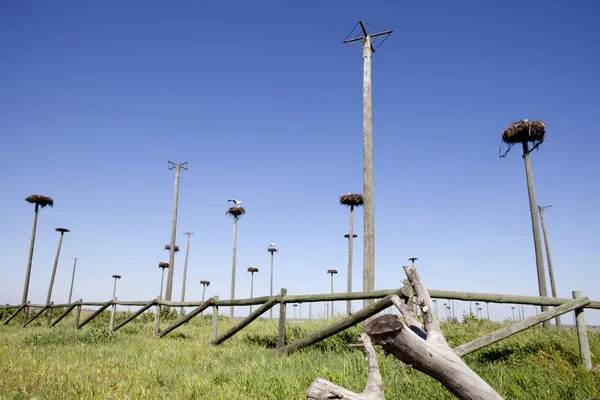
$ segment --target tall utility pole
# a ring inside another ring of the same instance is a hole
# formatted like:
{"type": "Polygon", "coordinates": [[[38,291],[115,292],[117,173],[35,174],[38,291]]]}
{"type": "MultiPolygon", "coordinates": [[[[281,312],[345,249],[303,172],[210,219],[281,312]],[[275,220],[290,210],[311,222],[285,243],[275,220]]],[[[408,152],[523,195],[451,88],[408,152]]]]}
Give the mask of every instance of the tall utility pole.
{"type": "MultiPolygon", "coordinates": [[[[271,243],[267,249],[270,254],[271,254],[270,271],[270,297],[273,297],[273,277],[274,257],[274,253],[278,251],[279,250],[275,247],[275,243],[271,243]]],[[[272,319],[273,307],[269,309],[269,318],[272,319]]]]}
{"type": "MultiPolygon", "coordinates": [[[[65,228],[56,228],[55,231],[60,232],[60,237],[52,272],[47,295],[46,305],[50,304],[52,292],[58,264],[59,260],[60,252],[64,235],[66,233],[71,231],[65,228]]],[[[49,313],[51,313],[52,309],[49,309],[49,313]]]]}
{"type": "MultiPolygon", "coordinates": [[[[251,273],[251,291],[250,298],[253,299],[253,295],[254,279],[254,273],[260,272],[259,271],[259,269],[253,266],[250,266],[247,271],[251,273]]],[[[252,305],[250,305],[250,315],[252,312],[252,305]]]]}
{"type": "MultiPolygon", "coordinates": [[[[187,274],[187,270],[189,254],[190,236],[195,234],[193,233],[195,232],[183,232],[187,237],[186,252],[184,264],[184,270],[182,287],[181,302],[185,301],[186,282],[187,274]]],[[[183,305],[180,309],[180,315],[183,315],[184,311],[183,305]]]]}
{"type": "MultiPolygon", "coordinates": [[[[333,295],[334,291],[334,287],[333,276],[338,273],[338,271],[334,269],[331,269],[326,272],[331,275],[331,292],[333,295]]],[[[334,316],[334,303],[332,299],[331,304],[331,318],[335,317],[334,316]]]]}
{"type": "MultiPolygon", "coordinates": [[[[363,51],[363,168],[364,227],[363,262],[363,291],[374,291],[374,262],[375,256],[374,219],[373,161],[372,114],[371,66],[371,55],[376,51],[372,43],[382,38],[381,43],[392,33],[391,29],[368,34],[366,25],[372,25],[359,20],[356,26],[343,43],[348,44],[362,44],[363,51]]],[[[374,299],[364,299],[363,308],[373,304],[374,299]]]]}
{"type": "MultiPolygon", "coordinates": [[[[552,261],[548,238],[547,234],[544,211],[553,205],[543,206],[538,206],[539,214],[540,216],[543,234],[546,252],[547,263],[552,295],[553,297],[557,297],[557,291],[555,283],[552,261]]],[[[560,316],[555,317],[555,322],[557,329],[562,327],[560,316]]]]}
{"type": "Polygon", "coordinates": [[[175,169],[175,179],[174,200],[172,222],[171,243],[169,258],[169,266],[166,291],[165,296],[166,300],[170,301],[172,296],[173,277],[174,271],[174,265],[176,238],[177,215],[178,211],[179,183],[181,169],[188,170],[188,163],[186,162],[179,164],[169,161],[168,162],[169,170],[175,169]]]}
{"type": "MultiPolygon", "coordinates": [[[[533,234],[534,240],[534,246],[539,288],[539,292],[540,296],[547,297],[547,290],[541,241],[538,217],[536,210],[537,205],[535,196],[532,169],[530,159],[530,151],[528,142],[523,142],[523,155],[526,172],[527,185],[533,234]]],[[[543,326],[549,328],[550,326],[550,321],[543,321],[543,326]]],[[[548,306],[542,306],[542,312],[548,310],[548,306]]]]}
{"type": "Polygon", "coordinates": [[[74,284],[75,275],[77,263],[77,259],[78,260],[82,259],[80,258],[74,257],[76,258],[70,258],[74,260],[73,272],[72,273],[72,279],[68,301],[69,305],[71,303],[72,295],[74,284]]]}

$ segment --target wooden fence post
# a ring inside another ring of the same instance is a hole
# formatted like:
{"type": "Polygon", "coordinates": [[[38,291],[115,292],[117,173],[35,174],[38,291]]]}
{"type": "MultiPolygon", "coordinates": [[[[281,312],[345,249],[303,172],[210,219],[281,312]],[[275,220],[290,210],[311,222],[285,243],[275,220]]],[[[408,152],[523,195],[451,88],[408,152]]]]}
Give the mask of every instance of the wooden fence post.
{"type": "Polygon", "coordinates": [[[157,338],[160,331],[160,326],[161,308],[160,301],[162,300],[161,296],[157,296],[157,301],[155,313],[154,328],[154,333],[152,337],[157,338]]]}
{"type": "MultiPolygon", "coordinates": [[[[587,329],[584,316],[584,308],[582,307],[575,310],[575,316],[579,347],[582,363],[586,370],[591,371],[592,369],[591,356],[588,338],[587,333],[587,329]]],[[[574,299],[581,299],[582,295],[581,291],[573,291],[572,294],[574,299]]]]}
{"type": "Polygon", "coordinates": [[[53,306],[54,302],[50,301],[47,313],[47,327],[49,328],[51,326],[53,313],[53,306]]]}
{"type": "Polygon", "coordinates": [[[6,305],[7,308],[4,308],[3,311],[2,319],[0,320],[0,324],[3,323],[8,316],[9,313],[8,308],[10,304],[8,302],[6,305]]]}
{"type": "Polygon", "coordinates": [[[218,332],[218,307],[217,303],[219,299],[219,297],[217,296],[213,296],[215,303],[213,306],[212,322],[211,341],[212,341],[216,340],[218,332]]]}
{"type": "Polygon", "coordinates": [[[279,321],[278,344],[278,348],[281,348],[285,346],[286,338],[286,313],[287,303],[283,302],[284,298],[287,294],[287,289],[282,287],[280,294],[281,298],[280,309],[279,321]]]}
{"type": "Polygon", "coordinates": [[[109,325],[109,331],[111,331],[112,332],[114,328],[114,324],[116,311],[116,305],[117,297],[114,297],[113,300],[109,325]]]}
{"type": "Polygon", "coordinates": [[[75,329],[78,329],[79,325],[81,312],[82,306],[82,304],[81,304],[83,300],[81,298],[75,303],[79,303],[78,304],[75,310],[74,325],[75,329]]]}

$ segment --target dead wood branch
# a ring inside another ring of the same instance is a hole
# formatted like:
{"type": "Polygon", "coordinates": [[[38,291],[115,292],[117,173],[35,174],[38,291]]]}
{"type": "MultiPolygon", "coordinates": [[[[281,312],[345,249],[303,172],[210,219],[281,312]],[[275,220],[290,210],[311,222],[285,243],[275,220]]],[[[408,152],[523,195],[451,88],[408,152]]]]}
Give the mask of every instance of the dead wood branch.
{"type": "Polygon", "coordinates": [[[364,332],[361,336],[361,340],[364,346],[365,354],[368,367],[368,372],[367,383],[364,391],[360,393],[352,392],[333,383],[322,378],[318,378],[312,383],[307,392],[307,399],[316,400],[336,399],[351,400],[385,400],[384,396],[382,378],[380,373],[375,351],[368,336],[364,332]]]}

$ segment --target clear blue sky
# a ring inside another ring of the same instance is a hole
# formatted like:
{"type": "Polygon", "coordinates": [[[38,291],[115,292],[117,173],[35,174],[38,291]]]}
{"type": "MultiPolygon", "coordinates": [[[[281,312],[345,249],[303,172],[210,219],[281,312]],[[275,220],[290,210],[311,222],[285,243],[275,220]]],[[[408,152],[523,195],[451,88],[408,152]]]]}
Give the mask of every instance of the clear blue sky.
{"type": "MultiPolygon", "coordinates": [[[[80,257],[74,297],[98,301],[111,297],[111,274],[120,273],[119,299],[149,299],[158,295],[160,278],[157,262],[169,260],[163,247],[170,239],[174,173],[167,169],[167,160],[189,163],[189,171],[182,172],[177,244],[184,245],[182,231],[195,231],[190,252],[187,298],[198,299],[201,294],[200,278],[213,282],[207,293],[229,297],[232,221],[223,215],[230,198],[242,199],[247,212],[239,224],[237,297],[249,297],[250,278],[244,273],[250,264],[258,267],[255,294],[268,294],[269,242],[277,243],[275,286],[295,294],[328,292],[327,269],[337,268],[336,291],[345,290],[348,211],[336,203],[339,194],[362,191],[362,51],[341,43],[359,18],[395,30],[373,57],[374,148],[376,227],[376,288],[398,287],[408,257],[418,257],[419,272],[429,288],[468,291],[537,295],[537,281],[523,161],[517,148],[504,159],[498,159],[501,132],[513,121],[524,118],[546,120],[549,136],[532,158],[538,204],[554,204],[546,215],[560,297],[569,297],[575,288],[600,301],[598,257],[599,221],[597,210],[600,136],[598,130],[600,51],[599,2],[382,2],[365,6],[365,2],[169,2],[150,1],[58,2],[22,1],[0,3],[0,115],[2,180],[0,302],[20,302],[34,209],[23,198],[35,193],[52,196],[56,206],[40,213],[29,300],[44,302],[58,238],[56,226],[73,230],[65,238],[53,298],[57,303],[67,299],[73,257],[80,257]]],[[[354,289],[362,289],[362,209],[358,211],[354,289]]],[[[180,296],[184,252],[176,260],[174,300],[180,296]]],[[[509,316],[509,306],[491,305],[493,318],[509,316]]],[[[600,324],[600,313],[589,312],[587,322],[600,324]]]]}

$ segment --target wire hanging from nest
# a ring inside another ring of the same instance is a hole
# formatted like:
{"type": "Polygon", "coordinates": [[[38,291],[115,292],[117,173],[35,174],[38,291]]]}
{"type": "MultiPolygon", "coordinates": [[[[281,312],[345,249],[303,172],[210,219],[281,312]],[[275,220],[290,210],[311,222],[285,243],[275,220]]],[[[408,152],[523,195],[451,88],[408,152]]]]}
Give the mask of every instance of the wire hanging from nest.
{"type": "Polygon", "coordinates": [[[499,150],[499,158],[504,158],[509,152],[514,144],[519,143],[533,142],[533,147],[528,151],[530,152],[537,149],[543,142],[545,138],[545,132],[546,124],[542,121],[533,121],[521,120],[511,124],[503,133],[501,143],[499,150]],[[504,149],[506,144],[506,151],[504,149]]]}

